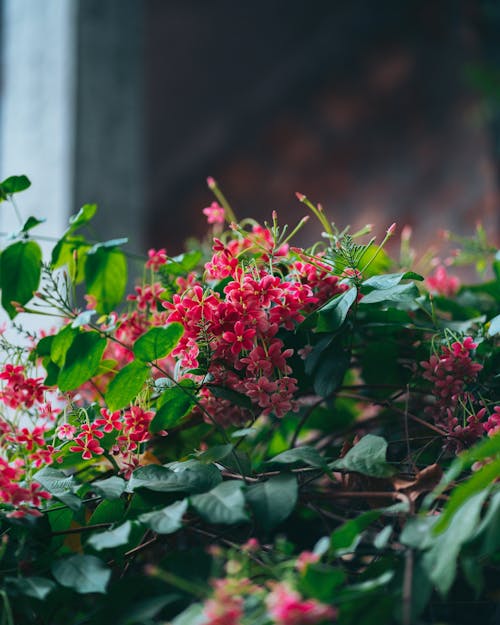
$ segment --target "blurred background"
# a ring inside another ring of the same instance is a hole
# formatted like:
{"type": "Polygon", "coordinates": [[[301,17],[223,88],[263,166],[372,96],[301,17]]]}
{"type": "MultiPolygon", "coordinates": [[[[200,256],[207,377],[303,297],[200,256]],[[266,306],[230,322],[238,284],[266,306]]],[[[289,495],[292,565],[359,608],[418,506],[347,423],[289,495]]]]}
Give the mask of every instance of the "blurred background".
{"type": "MultiPolygon", "coordinates": [[[[34,187],[19,197],[22,213],[49,217],[46,233],[57,235],[70,215],[84,202],[98,202],[100,210],[96,225],[97,237],[130,236],[129,249],[141,253],[150,246],[165,247],[171,255],[180,252],[188,235],[202,235],[207,227],[200,210],[213,201],[204,179],[214,175],[240,217],[251,216],[264,220],[276,209],[282,222],[298,220],[306,211],[295,199],[296,190],[321,203],[339,226],[374,223],[379,236],[392,221],[413,226],[415,243],[421,249],[435,242],[444,227],[460,234],[472,234],[476,223],[482,220],[492,241],[498,239],[500,155],[500,2],[493,0],[349,0],[251,0],[1,0],[0,175],[27,174],[34,187]]],[[[312,243],[320,228],[310,221],[300,243],[312,243]]],[[[0,230],[12,228],[12,217],[2,205],[0,230]]]]}

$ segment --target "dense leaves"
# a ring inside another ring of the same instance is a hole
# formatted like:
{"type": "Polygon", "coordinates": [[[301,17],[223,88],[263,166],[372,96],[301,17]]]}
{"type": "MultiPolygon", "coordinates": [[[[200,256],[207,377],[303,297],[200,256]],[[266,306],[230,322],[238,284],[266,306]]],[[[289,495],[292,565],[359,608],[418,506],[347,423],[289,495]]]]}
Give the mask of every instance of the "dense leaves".
{"type": "MultiPolygon", "coordinates": [[[[0,373],[0,530],[0,601],[3,623],[25,625],[221,625],[379,625],[462,625],[492,622],[498,590],[500,495],[498,479],[500,472],[500,283],[499,254],[479,228],[474,239],[460,240],[464,252],[445,253],[455,264],[470,263],[489,273],[473,285],[461,285],[454,268],[423,256],[414,266],[406,232],[399,261],[390,259],[383,246],[395,229],[391,227],[380,245],[336,228],[319,208],[299,193],[298,198],[321,222],[323,241],[308,249],[290,247],[290,236],[275,214],[270,227],[237,218],[213,179],[208,179],[218,201],[204,208],[214,239],[172,259],[165,249],[149,250],[142,279],[125,298],[128,281],[126,238],[97,242],[90,235],[96,205],[83,205],[51,252],[50,265],[43,263],[36,232],[41,220],[29,217],[0,254],[2,306],[12,318],[23,309],[55,316],[54,330],[39,336],[16,325],[23,347],[0,336],[4,357],[0,373]]],[[[30,185],[24,176],[13,176],[0,184],[0,199],[6,201],[30,185]]]]}

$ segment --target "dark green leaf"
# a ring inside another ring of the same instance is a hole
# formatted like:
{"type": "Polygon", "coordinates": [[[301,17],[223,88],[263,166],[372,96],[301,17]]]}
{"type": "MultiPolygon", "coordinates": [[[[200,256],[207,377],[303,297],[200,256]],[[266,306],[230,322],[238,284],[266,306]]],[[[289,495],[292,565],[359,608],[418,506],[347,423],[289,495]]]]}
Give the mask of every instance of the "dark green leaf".
{"type": "Polygon", "coordinates": [[[299,581],[299,590],[307,596],[323,602],[329,603],[333,602],[338,588],[342,585],[346,578],[345,573],[340,569],[318,563],[312,563],[307,565],[306,569],[299,581]]]}
{"type": "Polygon", "coordinates": [[[16,193],[21,192],[27,189],[32,185],[30,181],[24,174],[19,176],[13,176],[9,177],[2,182],[0,186],[2,191],[4,195],[10,195],[16,193]]]}
{"type": "Polygon", "coordinates": [[[272,530],[283,521],[288,518],[293,511],[297,502],[298,492],[297,480],[293,474],[281,474],[270,478],[266,481],[250,486],[246,494],[246,498],[251,507],[257,521],[265,530],[272,530]]]}
{"type": "Polygon", "coordinates": [[[75,555],[68,558],[54,562],[52,566],[52,573],[59,584],[72,589],[80,594],[95,593],[105,593],[107,585],[111,576],[111,570],[97,557],[86,555],[75,555]]]}
{"type": "Polygon", "coordinates": [[[187,509],[188,501],[184,499],[164,508],[160,510],[140,515],[139,520],[140,522],[145,524],[153,531],[159,534],[169,534],[178,531],[182,526],[182,518],[187,509]]]}
{"type": "Polygon", "coordinates": [[[206,465],[194,460],[171,464],[171,468],[155,465],[149,465],[138,469],[134,472],[126,490],[132,491],[138,488],[143,488],[157,492],[182,492],[193,493],[206,492],[222,481],[220,471],[213,465],[206,465]]]}
{"type": "Polygon", "coordinates": [[[88,540],[87,544],[97,551],[112,548],[126,544],[127,544],[133,524],[129,521],[127,521],[116,528],[93,534],[88,540]]]}
{"type": "Polygon", "coordinates": [[[236,480],[232,480],[221,483],[209,492],[197,495],[191,497],[191,503],[199,515],[207,522],[217,524],[235,524],[247,521],[248,516],[245,510],[245,499],[242,492],[243,482],[236,480]]]}
{"type": "Polygon", "coordinates": [[[150,432],[157,432],[174,427],[179,424],[181,420],[192,408],[195,404],[194,398],[192,392],[186,387],[177,385],[173,387],[167,388],[159,399],[159,407],[150,425],[150,432]]]}
{"type": "Polygon", "coordinates": [[[411,272],[389,274],[372,276],[363,282],[363,286],[368,286],[374,289],[389,289],[399,284],[402,280],[407,279],[422,281],[424,280],[423,276],[410,271],[411,272]]]}
{"type": "Polygon", "coordinates": [[[395,468],[388,464],[386,460],[387,442],[381,437],[368,434],[361,439],[344,457],[330,464],[330,468],[356,472],[373,477],[387,477],[395,473],[395,468]]]}
{"type": "Polygon", "coordinates": [[[66,358],[65,363],[59,374],[58,381],[59,388],[63,392],[74,390],[93,377],[98,370],[102,355],[106,346],[106,339],[96,332],[81,332],[74,340],[66,354],[66,358]]]}
{"type": "Polygon", "coordinates": [[[20,594],[43,601],[51,591],[55,589],[56,585],[52,580],[41,577],[31,576],[33,577],[5,578],[9,585],[13,585],[20,594]]]}
{"type": "Polygon", "coordinates": [[[35,473],[35,481],[41,484],[43,488],[49,492],[55,497],[64,503],[73,510],[78,510],[81,506],[81,500],[73,492],[78,488],[73,476],[66,476],[64,472],[50,467],[46,467],[35,473]]]}
{"type": "Polygon", "coordinates": [[[106,479],[96,481],[91,484],[92,490],[98,495],[102,496],[105,499],[113,500],[119,498],[125,490],[126,484],[125,480],[117,476],[112,476],[106,479]]]}
{"type": "Polygon", "coordinates": [[[355,286],[351,288],[327,303],[318,310],[318,318],[316,328],[317,332],[334,332],[340,328],[343,324],[351,307],[356,300],[357,296],[357,290],[355,286]]]}
{"type": "Polygon", "coordinates": [[[26,220],[26,221],[22,228],[21,232],[25,233],[37,226],[46,221],[45,219],[39,219],[35,217],[31,216],[26,220]]]}
{"type": "Polygon", "coordinates": [[[165,327],[156,327],[152,328],[144,334],[135,342],[133,347],[134,355],[139,359],[145,362],[154,361],[166,357],[177,345],[184,332],[183,324],[177,323],[172,323],[165,327]]]}
{"type": "Polygon", "coordinates": [[[92,254],[88,254],[85,265],[85,278],[87,286],[87,292],[95,297],[97,301],[97,312],[102,313],[109,313],[120,303],[124,295],[127,283],[127,264],[125,256],[122,251],[112,248],[99,248],[92,254]]]}
{"type": "Polygon", "coordinates": [[[361,539],[361,535],[367,527],[381,516],[381,511],[377,510],[370,510],[345,523],[339,528],[332,533],[330,543],[332,551],[338,556],[353,552],[361,539]]]}
{"type": "Polygon", "coordinates": [[[419,294],[417,287],[412,283],[408,284],[399,284],[393,287],[385,289],[375,289],[366,295],[360,300],[360,304],[366,305],[369,304],[398,305],[402,305],[406,306],[413,303],[419,294]]]}
{"type": "Polygon", "coordinates": [[[202,253],[198,250],[194,250],[181,255],[180,255],[168,260],[168,261],[162,270],[162,272],[176,276],[182,276],[196,268],[202,258],[202,253]]]}
{"type": "Polygon", "coordinates": [[[210,384],[205,388],[208,388],[213,395],[218,398],[225,399],[236,405],[249,409],[252,407],[252,403],[249,397],[231,389],[224,387],[210,384]]]}
{"type": "Polygon", "coordinates": [[[18,313],[11,302],[17,302],[22,306],[32,299],[34,293],[38,288],[40,282],[42,253],[39,245],[33,241],[18,241],[5,249],[0,256],[0,270],[2,293],[2,304],[12,320],[18,313]]]}
{"type": "Polygon", "coordinates": [[[456,563],[458,555],[463,544],[473,536],[477,528],[482,507],[489,491],[485,490],[470,497],[457,511],[452,517],[446,530],[436,537],[434,544],[430,550],[425,553],[423,561],[425,569],[441,595],[446,595],[454,581],[457,571],[456,563]]]}
{"type": "Polygon", "coordinates": [[[326,461],[315,448],[308,446],[303,446],[285,451],[270,459],[268,463],[273,463],[289,465],[303,464],[328,471],[328,465],[326,461]]]}
{"type": "Polygon", "coordinates": [[[147,365],[139,361],[133,361],[121,369],[110,383],[106,395],[106,403],[111,411],[119,410],[129,405],[137,396],[143,387],[150,374],[150,369],[147,365]]]}
{"type": "Polygon", "coordinates": [[[233,445],[229,444],[225,444],[223,445],[216,445],[211,447],[206,451],[198,455],[197,459],[202,462],[207,463],[219,462],[226,458],[233,450],[233,445]]]}

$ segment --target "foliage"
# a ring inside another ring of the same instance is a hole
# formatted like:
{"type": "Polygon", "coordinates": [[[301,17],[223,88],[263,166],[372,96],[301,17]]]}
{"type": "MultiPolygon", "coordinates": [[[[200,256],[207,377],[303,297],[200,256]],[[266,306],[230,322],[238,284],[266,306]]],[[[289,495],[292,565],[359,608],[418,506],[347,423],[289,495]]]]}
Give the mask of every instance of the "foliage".
{"type": "MultiPolygon", "coordinates": [[[[341,625],[461,623],[489,621],[498,592],[500,493],[498,482],[500,467],[500,254],[481,239],[481,260],[475,243],[463,241],[467,258],[481,269],[493,268],[480,283],[462,286],[443,262],[425,279],[408,263],[414,256],[404,229],[400,260],[392,260],[383,248],[396,229],[391,226],[381,244],[362,242],[369,229],[353,234],[339,230],[303,194],[297,196],[318,218],[325,232],[322,242],[308,249],[291,247],[291,240],[305,220],[291,231],[276,220],[262,226],[247,218],[239,223],[213,178],[207,181],[218,201],[205,209],[211,235],[194,250],[173,259],[163,250],[149,250],[142,282],[125,298],[128,262],[123,239],[97,243],[85,235],[97,208],[87,204],[75,215],[45,263],[35,235],[40,221],[30,216],[0,255],[2,304],[18,334],[2,331],[0,495],[2,624],[237,625],[302,625],[337,622],[341,625]],[[22,329],[27,315],[52,316],[54,329],[37,335],[22,329]]],[[[0,184],[0,199],[7,202],[30,185],[26,176],[13,176],[0,184]]]]}

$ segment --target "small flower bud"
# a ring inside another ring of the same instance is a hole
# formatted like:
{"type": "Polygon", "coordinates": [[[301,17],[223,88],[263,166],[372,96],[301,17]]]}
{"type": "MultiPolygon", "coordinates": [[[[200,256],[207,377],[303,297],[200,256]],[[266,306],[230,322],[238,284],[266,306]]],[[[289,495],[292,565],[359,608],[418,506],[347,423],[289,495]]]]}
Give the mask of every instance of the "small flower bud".
{"type": "Polygon", "coordinates": [[[210,189],[214,189],[216,186],[216,182],[214,178],[209,176],[206,180],[208,188],[210,189]]]}
{"type": "Polygon", "coordinates": [[[387,230],[387,234],[388,236],[392,236],[394,233],[396,229],[396,223],[394,222],[387,230]]]}
{"type": "Polygon", "coordinates": [[[306,199],[306,196],[303,194],[299,192],[296,192],[295,194],[298,200],[302,202],[306,199]]]}

